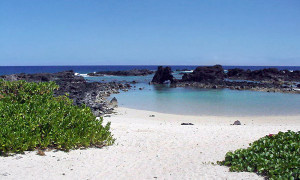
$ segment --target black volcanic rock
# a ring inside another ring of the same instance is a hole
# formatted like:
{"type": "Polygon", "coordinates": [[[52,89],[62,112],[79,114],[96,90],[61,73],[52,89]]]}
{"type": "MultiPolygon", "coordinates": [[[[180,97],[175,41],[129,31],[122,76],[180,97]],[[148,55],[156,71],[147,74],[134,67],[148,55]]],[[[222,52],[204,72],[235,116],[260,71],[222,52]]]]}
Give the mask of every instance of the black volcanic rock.
{"type": "Polygon", "coordinates": [[[241,122],[238,120],[237,120],[232,124],[235,125],[241,125],[241,122]]]}
{"type": "Polygon", "coordinates": [[[229,69],[227,73],[227,77],[245,77],[246,73],[247,72],[242,69],[238,68],[233,68],[235,69],[229,69]]]}
{"type": "Polygon", "coordinates": [[[235,90],[251,90],[258,91],[275,92],[296,93],[300,94],[299,90],[292,87],[291,84],[297,85],[300,80],[300,71],[279,70],[275,68],[271,68],[252,71],[248,69],[246,71],[242,69],[237,68],[233,69],[229,69],[227,73],[224,73],[224,70],[221,65],[217,65],[211,66],[198,67],[191,73],[185,73],[180,80],[175,80],[171,74],[171,69],[166,69],[160,66],[158,70],[153,78],[152,82],[162,84],[164,81],[173,79],[172,87],[190,87],[205,88],[216,89],[227,88],[235,90]]]}
{"type": "Polygon", "coordinates": [[[247,78],[251,80],[277,80],[275,81],[279,80],[280,77],[282,77],[282,74],[278,69],[274,68],[267,68],[269,69],[265,69],[252,71],[251,72],[247,74],[247,78]]]}
{"type": "Polygon", "coordinates": [[[249,70],[245,71],[241,69],[236,68],[234,69],[229,69],[227,74],[227,78],[232,79],[240,79],[256,81],[300,81],[300,71],[295,71],[291,72],[287,70],[280,70],[280,71],[276,68],[270,68],[258,70],[251,71],[249,70]]]}
{"type": "Polygon", "coordinates": [[[55,81],[58,86],[59,84],[59,90],[55,91],[55,95],[64,95],[67,93],[69,94],[69,98],[73,99],[74,105],[80,105],[84,104],[91,108],[91,109],[96,116],[99,116],[106,113],[111,113],[113,109],[109,108],[109,107],[105,99],[105,97],[113,93],[117,93],[118,91],[122,89],[124,90],[130,88],[130,84],[122,84],[113,82],[107,83],[92,82],[92,83],[87,82],[82,76],[76,76],[73,71],[63,71],[65,72],[51,73],[25,74],[17,74],[0,76],[0,79],[3,79],[9,81],[24,80],[30,82],[42,82],[55,81]]]}
{"type": "Polygon", "coordinates": [[[188,74],[184,74],[181,81],[186,82],[192,81],[195,82],[211,82],[209,83],[223,81],[225,76],[224,70],[222,66],[220,65],[216,65],[214,66],[200,66],[196,68],[193,72],[188,74]]]}
{"type": "Polygon", "coordinates": [[[165,68],[161,66],[158,66],[158,68],[151,82],[155,84],[163,84],[164,82],[169,80],[172,83],[176,82],[175,81],[170,67],[165,67],[165,68]]]}
{"type": "Polygon", "coordinates": [[[181,123],[181,125],[195,125],[192,123],[181,123]]]}
{"type": "Polygon", "coordinates": [[[298,70],[293,71],[291,72],[287,70],[280,71],[282,72],[282,73],[286,75],[286,76],[285,80],[290,81],[295,81],[300,82],[300,71],[298,70]]]}
{"type": "Polygon", "coordinates": [[[146,69],[131,69],[133,70],[119,71],[101,71],[94,73],[88,73],[89,76],[99,76],[108,75],[125,76],[144,76],[149,75],[154,73],[153,71],[146,69]]]}

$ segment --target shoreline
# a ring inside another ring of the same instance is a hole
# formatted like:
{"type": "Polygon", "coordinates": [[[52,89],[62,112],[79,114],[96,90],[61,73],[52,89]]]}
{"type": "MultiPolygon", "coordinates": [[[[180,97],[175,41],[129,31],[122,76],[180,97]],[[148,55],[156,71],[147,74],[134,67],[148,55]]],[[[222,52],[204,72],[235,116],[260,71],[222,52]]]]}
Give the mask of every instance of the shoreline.
{"type": "Polygon", "coordinates": [[[185,114],[182,114],[168,113],[156,111],[143,109],[139,109],[128,107],[123,106],[119,106],[114,108],[114,112],[111,114],[106,114],[102,117],[113,116],[111,115],[116,115],[121,112],[125,110],[141,112],[142,114],[142,112],[150,114],[159,114],[171,116],[176,116],[189,117],[193,119],[196,118],[204,118],[206,117],[219,119],[222,118],[232,118],[241,119],[245,118],[246,119],[251,118],[255,119],[268,118],[266,119],[277,118],[282,119],[285,117],[291,117],[287,119],[296,118],[300,119],[300,114],[284,115],[286,114],[278,115],[236,115],[223,115],[225,114],[219,115],[209,115],[205,114],[201,115],[185,114]]]}
{"type": "Polygon", "coordinates": [[[230,116],[208,115],[199,116],[195,115],[183,115],[164,113],[152,111],[135,109],[123,107],[119,107],[114,110],[116,110],[115,114],[108,115],[111,117],[103,117],[106,118],[106,122],[111,120],[113,124],[114,120],[121,116],[124,118],[147,121],[159,123],[169,123],[173,125],[181,125],[181,123],[193,123],[194,125],[207,126],[207,125],[220,126],[239,127],[239,126],[232,125],[234,121],[238,120],[242,123],[240,127],[255,126],[263,126],[261,125],[268,126],[293,126],[297,127],[300,132],[300,115],[293,115],[287,116],[283,115],[249,116],[230,116]],[[154,115],[154,117],[150,117],[150,115],[154,115]]]}
{"type": "Polygon", "coordinates": [[[8,157],[0,157],[0,179],[102,179],[263,179],[263,177],[254,173],[240,172],[230,172],[228,167],[211,164],[224,159],[226,152],[248,147],[248,144],[266,135],[280,131],[285,131],[289,130],[300,131],[300,116],[260,117],[235,117],[209,116],[202,117],[194,116],[175,115],[125,108],[116,108],[117,113],[110,116],[112,117],[104,117],[104,122],[111,121],[111,130],[116,140],[114,145],[99,149],[95,148],[90,148],[82,150],[71,150],[70,152],[54,151],[45,152],[46,156],[42,156],[36,155],[36,151],[19,154],[8,157]],[[241,121],[242,125],[238,126],[229,125],[238,119],[241,121]],[[190,122],[195,125],[190,126],[182,126],[181,122],[190,122]],[[155,115],[155,117],[149,117],[149,115],[155,115]]]}

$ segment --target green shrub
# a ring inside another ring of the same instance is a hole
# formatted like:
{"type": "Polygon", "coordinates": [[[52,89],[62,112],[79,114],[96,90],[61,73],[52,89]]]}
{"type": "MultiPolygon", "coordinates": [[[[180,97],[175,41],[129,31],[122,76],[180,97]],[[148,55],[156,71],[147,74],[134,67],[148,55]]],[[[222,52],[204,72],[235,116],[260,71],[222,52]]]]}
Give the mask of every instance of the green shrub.
{"type": "Polygon", "coordinates": [[[274,135],[271,134],[260,139],[251,144],[247,149],[239,149],[233,152],[228,152],[225,157],[224,161],[218,163],[222,165],[230,166],[230,171],[240,171],[255,172],[266,176],[271,179],[300,179],[300,131],[297,132],[290,131],[286,132],[279,132],[278,134],[274,135]]]}
{"type": "Polygon", "coordinates": [[[109,145],[115,142],[110,131],[110,122],[104,126],[102,125],[103,119],[97,120],[88,107],[83,106],[81,107],[73,105],[71,100],[66,96],[53,97],[53,91],[59,88],[54,82],[40,83],[30,83],[23,81],[17,81],[11,82],[0,80],[0,155],[5,155],[11,153],[20,153],[28,150],[54,148],[67,151],[74,148],[109,145]]]}

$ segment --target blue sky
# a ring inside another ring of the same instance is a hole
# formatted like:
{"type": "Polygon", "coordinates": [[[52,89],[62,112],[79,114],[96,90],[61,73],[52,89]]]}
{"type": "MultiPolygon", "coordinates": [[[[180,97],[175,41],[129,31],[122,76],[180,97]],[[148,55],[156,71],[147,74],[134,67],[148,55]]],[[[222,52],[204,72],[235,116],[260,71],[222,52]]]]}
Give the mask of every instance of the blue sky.
{"type": "Polygon", "coordinates": [[[300,65],[300,0],[294,0],[204,0],[188,1],[170,0],[166,1],[160,0],[127,0],[117,1],[109,0],[105,1],[93,0],[0,0],[0,65],[159,65],[211,65],[215,64],[230,65],[300,65]]]}

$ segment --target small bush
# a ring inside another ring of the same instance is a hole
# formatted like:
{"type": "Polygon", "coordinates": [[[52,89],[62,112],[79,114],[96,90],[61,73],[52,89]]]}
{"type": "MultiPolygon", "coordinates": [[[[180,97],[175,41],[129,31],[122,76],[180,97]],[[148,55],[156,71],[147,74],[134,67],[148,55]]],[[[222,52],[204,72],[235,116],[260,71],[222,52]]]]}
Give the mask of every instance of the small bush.
{"type": "Polygon", "coordinates": [[[71,100],[66,96],[61,96],[53,97],[53,91],[59,88],[54,82],[30,83],[23,81],[17,81],[11,82],[0,80],[0,155],[5,155],[9,153],[20,153],[28,150],[54,148],[67,151],[74,148],[109,145],[115,142],[110,131],[110,122],[104,126],[102,125],[103,119],[97,120],[89,108],[83,106],[81,107],[73,105],[71,100]]]}
{"type": "Polygon", "coordinates": [[[225,157],[224,161],[218,163],[222,165],[230,166],[230,171],[240,171],[255,172],[266,176],[271,179],[300,179],[300,132],[287,131],[289,132],[279,132],[278,134],[274,135],[271,134],[260,139],[251,144],[249,148],[245,149],[239,149],[233,152],[228,152],[225,157]]]}

